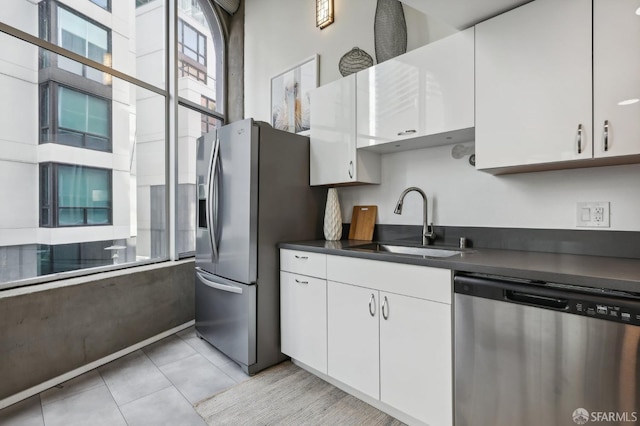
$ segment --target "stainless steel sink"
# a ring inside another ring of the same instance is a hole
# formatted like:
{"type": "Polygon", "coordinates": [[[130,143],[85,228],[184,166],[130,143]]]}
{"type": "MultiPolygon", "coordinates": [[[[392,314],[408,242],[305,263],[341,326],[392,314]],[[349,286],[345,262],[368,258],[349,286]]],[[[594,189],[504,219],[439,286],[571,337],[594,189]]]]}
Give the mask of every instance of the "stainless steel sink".
{"type": "Polygon", "coordinates": [[[404,255],[409,255],[427,257],[435,257],[440,258],[449,257],[464,253],[464,251],[454,249],[426,246],[408,246],[383,243],[370,243],[348,247],[349,250],[357,250],[374,252],[395,254],[404,255]]]}

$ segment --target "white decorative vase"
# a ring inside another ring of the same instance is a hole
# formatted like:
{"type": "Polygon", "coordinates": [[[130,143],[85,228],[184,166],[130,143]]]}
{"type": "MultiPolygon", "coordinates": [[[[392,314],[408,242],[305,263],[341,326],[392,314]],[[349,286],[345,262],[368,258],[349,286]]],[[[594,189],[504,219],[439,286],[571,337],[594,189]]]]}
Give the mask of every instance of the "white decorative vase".
{"type": "Polygon", "coordinates": [[[323,227],[325,239],[329,241],[336,241],[341,239],[342,233],[342,220],[340,207],[336,188],[328,188],[327,199],[324,220],[324,227],[323,227]]]}

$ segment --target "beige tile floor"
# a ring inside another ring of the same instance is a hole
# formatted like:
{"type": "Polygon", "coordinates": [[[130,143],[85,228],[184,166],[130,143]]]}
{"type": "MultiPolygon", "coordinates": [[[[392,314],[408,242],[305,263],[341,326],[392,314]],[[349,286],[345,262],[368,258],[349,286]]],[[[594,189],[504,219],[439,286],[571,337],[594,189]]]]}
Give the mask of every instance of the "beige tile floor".
{"type": "Polygon", "coordinates": [[[193,408],[194,403],[249,378],[238,365],[204,341],[198,338],[191,327],[48,390],[4,409],[0,410],[0,425],[7,426],[85,426],[136,426],[140,425],[159,426],[177,426],[206,425],[193,408]]]}

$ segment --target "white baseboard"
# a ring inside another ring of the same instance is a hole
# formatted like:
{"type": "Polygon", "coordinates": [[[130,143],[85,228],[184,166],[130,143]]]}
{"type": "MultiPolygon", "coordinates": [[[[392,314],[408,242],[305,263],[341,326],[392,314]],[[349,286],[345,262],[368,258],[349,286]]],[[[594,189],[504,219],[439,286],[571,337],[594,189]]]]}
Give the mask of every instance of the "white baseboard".
{"type": "Polygon", "coordinates": [[[191,321],[166,331],[126,348],[107,356],[61,375],[4,399],[0,400],[0,409],[4,408],[42,392],[52,387],[67,381],[128,354],[187,328],[195,324],[194,320],[191,321]]]}

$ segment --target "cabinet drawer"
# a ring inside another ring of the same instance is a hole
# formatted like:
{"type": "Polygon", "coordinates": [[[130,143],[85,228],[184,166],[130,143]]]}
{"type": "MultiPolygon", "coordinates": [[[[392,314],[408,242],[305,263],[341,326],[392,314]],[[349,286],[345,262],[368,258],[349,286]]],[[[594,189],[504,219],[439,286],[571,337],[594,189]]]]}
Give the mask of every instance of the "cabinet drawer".
{"type": "Polygon", "coordinates": [[[321,253],[308,252],[295,250],[280,249],[280,270],[320,278],[326,278],[326,255],[321,253]]]}
{"type": "Polygon", "coordinates": [[[374,289],[404,295],[450,304],[452,299],[451,270],[431,267],[338,256],[328,255],[327,260],[327,280],[335,281],[374,289]]]}

